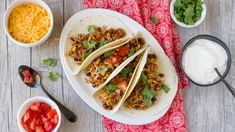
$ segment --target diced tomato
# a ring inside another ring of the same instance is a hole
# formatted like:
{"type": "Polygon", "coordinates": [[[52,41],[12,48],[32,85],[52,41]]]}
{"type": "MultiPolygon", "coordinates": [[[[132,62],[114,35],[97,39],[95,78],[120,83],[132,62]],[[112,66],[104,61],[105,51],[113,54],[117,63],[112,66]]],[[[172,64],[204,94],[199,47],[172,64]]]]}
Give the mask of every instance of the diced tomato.
{"type": "Polygon", "coordinates": [[[27,132],[40,132],[51,131],[55,128],[58,123],[58,116],[56,110],[54,109],[49,105],[43,102],[36,102],[29,107],[26,112],[22,117],[21,122],[22,126],[24,127],[27,132]]]}
{"type": "Polygon", "coordinates": [[[32,77],[30,78],[26,78],[25,76],[24,81],[24,82],[29,84],[33,82],[33,78],[32,77]]]}
{"type": "Polygon", "coordinates": [[[36,132],[45,132],[44,128],[41,126],[36,126],[36,132]]]}
{"type": "Polygon", "coordinates": [[[41,114],[44,114],[45,115],[52,109],[51,106],[43,102],[40,102],[40,110],[41,114]]]}
{"type": "Polygon", "coordinates": [[[128,55],[128,54],[130,50],[129,46],[127,45],[120,47],[117,53],[119,55],[123,57],[127,55],[128,55]]]}
{"type": "Polygon", "coordinates": [[[41,126],[43,124],[41,119],[39,118],[37,119],[36,120],[36,124],[37,126],[41,126]]]}
{"type": "Polygon", "coordinates": [[[28,111],[23,117],[23,123],[28,123],[31,119],[30,120],[30,115],[28,111]]]}
{"type": "Polygon", "coordinates": [[[50,120],[56,125],[58,122],[58,115],[55,115],[53,119],[50,120]]]}
{"type": "Polygon", "coordinates": [[[47,114],[47,118],[49,119],[53,119],[56,114],[57,116],[57,113],[55,109],[50,110],[47,114]]]}
{"type": "Polygon", "coordinates": [[[39,111],[39,106],[35,104],[34,104],[29,108],[34,111],[39,111]]]}
{"type": "Polygon", "coordinates": [[[49,120],[45,117],[42,117],[41,119],[43,124],[44,124],[49,120]]]}
{"type": "Polygon", "coordinates": [[[54,126],[55,128],[55,124],[50,121],[49,121],[44,124],[44,128],[46,131],[50,131],[53,130],[54,126]]]}
{"type": "Polygon", "coordinates": [[[41,106],[43,102],[37,102],[35,103],[33,104],[39,107],[41,106]]]}
{"type": "Polygon", "coordinates": [[[104,63],[100,63],[99,66],[102,67],[106,65],[104,63]]]}
{"type": "Polygon", "coordinates": [[[24,70],[22,73],[24,77],[31,77],[31,74],[29,70],[24,70]]]}
{"type": "Polygon", "coordinates": [[[27,83],[32,83],[33,82],[33,78],[29,70],[24,70],[22,73],[24,77],[24,82],[27,83]]]}
{"type": "Polygon", "coordinates": [[[120,56],[116,55],[113,55],[109,57],[109,61],[110,60],[112,64],[118,64],[121,60],[122,58],[120,56]]]}
{"type": "Polygon", "coordinates": [[[28,131],[26,132],[30,131],[30,129],[27,124],[22,123],[23,128],[26,130],[28,131]]]}
{"type": "Polygon", "coordinates": [[[30,121],[29,127],[31,130],[35,130],[36,128],[36,120],[35,117],[32,121],[31,123],[30,121]]]}
{"type": "Polygon", "coordinates": [[[40,117],[40,112],[38,111],[34,111],[30,109],[28,111],[30,115],[32,118],[36,118],[40,117]]]}
{"type": "Polygon", "coordinates": [[[128,85],[126,80],[123,81],[119,83],[118,83],[117,87],[124,93],[128,85]]]}

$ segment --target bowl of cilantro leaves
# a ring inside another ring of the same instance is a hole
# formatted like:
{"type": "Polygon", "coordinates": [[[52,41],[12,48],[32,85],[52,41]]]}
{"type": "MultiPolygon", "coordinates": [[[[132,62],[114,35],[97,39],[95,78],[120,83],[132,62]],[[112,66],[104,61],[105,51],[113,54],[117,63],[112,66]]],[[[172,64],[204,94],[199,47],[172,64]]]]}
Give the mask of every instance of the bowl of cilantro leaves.
{"type": "Polygon", "coordinates": [[[188,28],[192,28],[197,26],[201,24],[204,20],[206,16],[206,6],[203,0],[172,0],[171,3],[170,8],[170,12],[171,16],[174,21],[174,22],[183,27],[188,28]]]}

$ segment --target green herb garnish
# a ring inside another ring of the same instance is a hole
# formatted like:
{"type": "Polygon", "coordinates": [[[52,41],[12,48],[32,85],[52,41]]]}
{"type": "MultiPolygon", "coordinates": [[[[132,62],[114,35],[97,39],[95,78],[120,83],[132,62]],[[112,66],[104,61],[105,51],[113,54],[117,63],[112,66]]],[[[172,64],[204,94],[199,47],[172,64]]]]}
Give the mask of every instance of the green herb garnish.
{"type": "Polygon", "coordinates": [[[53,81],[59,80],[58,79],[60,76],[55,72],[53,71],[48,73],[48,78],[53,81]]]}
{"type": "Polygon", "coordinates": [[[129,57],[135,54],[135,49],[132,47],[130,50],[129,54],[128,52],[128,57],[129,57]]]}
{"type": "Polygon", "coordinates": [[[84,46],[88,49],[93,48],[96,44],[96,42],[94,41],[83,41],[83,46],[84,46]]]}
{"type": "Polygon", "coordinates": [[[196,12],[194,13],[196,13],[193,19],[195,20],[193,21],[198,21],[200,19],[202,11],[203,11],[203,9],[201,5],[203,4],[201,0],[199,0],[199,1],[196,6],[196,12]]]}
{"type": "Polygon", "coordinates": [[[89,25],[88,28],[88,32],[92,33],[95,32],[94,26],[93,25],[89,25]]]}
{"type": "Polygon", "coordinates": [[[166,93],[167,93],[171,90],[170,89],[166,84],[162,84],[161,89],[166,93]]]}
{"type": "Polygon", "coordinates": [[[145,85],[144,90],[143,88],[142,93],[144,96],[144,104],[149,105],[153,104],[152,103],[152,98],[156,96],[157,93],[155,93],[157,92],[152,89],[147,86],[149,85],[145,85]]]}
{"type": "Polygon", "coordinates": [[[107,70],[108,72],[108,67],[104,66],[105,67],[98,67],[97,71],[101,74],[104,74],[107,70]]]}
{"type": "Polygon", "coordinates": [[[193,19],[194,13],[194,7],[191,5],[189,5],[186,9],[184,13],[182,14],[185,16],[184,21],[186,24],[193,25],[195,23],[193,19]]]}
{"type": "Polygon", "coordinates": [[[92,50],[89,50],[89,51],[83,54],[82,56],[82,60],[85,60],[92,52],[92,50]]]}
{"type": "Polygon", "coordinates": [[[143,73],[141,73],[140,80],[144,83],[142,84],[147,85],[148,84],[148,80],[146,75],[143,73]]]}
{"type": "Polygon", "coordinates": [[[158,24],[159,20],[157,18],[153,17],[151,17],[151,21],[155,24],[158,24]]]}
{"type": "Polygon", "coordinates": [[[48,58],[49,59],[44,59],[43,62],[43,64],[47,65],[49,67],[53,67],[57,64],[57,60],[56,59],[48,58]]]}
{"type": "Polygon", "coordinates": [[[117,89],[117,85],[115,84],[109,83],[111,84],[108,84],[105,88],[105,92],[110,93],[116,90],[117,89]]]}
{"type": "Polygon", "coordinates": [[[99,42],[99,47],[101,47],[107,44],[107,41],[103,41],[99,42]]]}
{"type": "Polygon", "coordinates": [[[192,25],[196,23],[200,18],[203,10],[202,5],[203,4],[202,0],[176,0],[175,4],[174,5],[174,14],[177,20],[184,23],[188,25],[192,25]]]}
{"type": "Polygon", "coordinates": [[[157,91],[156,91],[152,88],[150,88],[151,93],[155,96],[157,96],[157,91]]]}
{"type": "Polygon", "coordinates": [[[104,53],[104,57],[106,58],[116,53],[114,50],[109,50],[111,51],[108,51],[104,53]]]}
{"type": "Polygon", "coordinates": [[[126,65],[128,66],[124,68],[120,73],[120,74],[122,77],[126,77],[133,69],[134,68],[130,65],[126,65]]]}

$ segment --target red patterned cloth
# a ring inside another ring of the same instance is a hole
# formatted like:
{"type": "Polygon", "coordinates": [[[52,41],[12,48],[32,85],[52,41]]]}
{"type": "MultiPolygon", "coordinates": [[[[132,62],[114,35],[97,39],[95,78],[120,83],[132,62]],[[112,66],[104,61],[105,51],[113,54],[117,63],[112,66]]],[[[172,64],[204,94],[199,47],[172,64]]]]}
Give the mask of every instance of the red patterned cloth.
{"type": "Polygon", "coordinates": [[[181,71],[179,66],[179,62],[181,54],[182,46],[181,48],[180,40],[173,24],[170,18],[169,7],[169,0],[84,0],[83,3],[85,8],[105,8],[117,11],[122,13],[126,15],[135,20],[142,25],[156,38],[167,55],[173,63],[175,67],[179,77],[179,81],[177,94],[173,101],[171,106],[167,113],[163,117],[156,121],[150,124],[137,126],[124,124],[111,120],[103,116],[103,126],[106,132],[130,132],[128,131],[138,132],[187,132],[187,129],[183,106],[182,89],[188,86],[188,81],[181,71]],[[158,18],[159,20],[158,24],[154,24],[151,20],[152,17],[158,18]]]}

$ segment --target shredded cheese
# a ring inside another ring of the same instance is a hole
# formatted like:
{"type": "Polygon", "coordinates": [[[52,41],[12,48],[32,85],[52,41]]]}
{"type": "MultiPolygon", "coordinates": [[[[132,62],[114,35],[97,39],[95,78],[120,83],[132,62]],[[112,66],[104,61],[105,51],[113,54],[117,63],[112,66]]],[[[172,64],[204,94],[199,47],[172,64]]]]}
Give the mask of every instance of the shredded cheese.
{"type": "Polygon", "coordinates": [[[16,7],[10,14],[8,21],[8,29],[12,37],[16,40],[20,42],[27,43],[31,43],[36,42],[43,38],[47,33],[50,27],[50,19],[47,11],[37,4],[29,3],[25,4],[23,4],[19,6],[16,7]]]}

